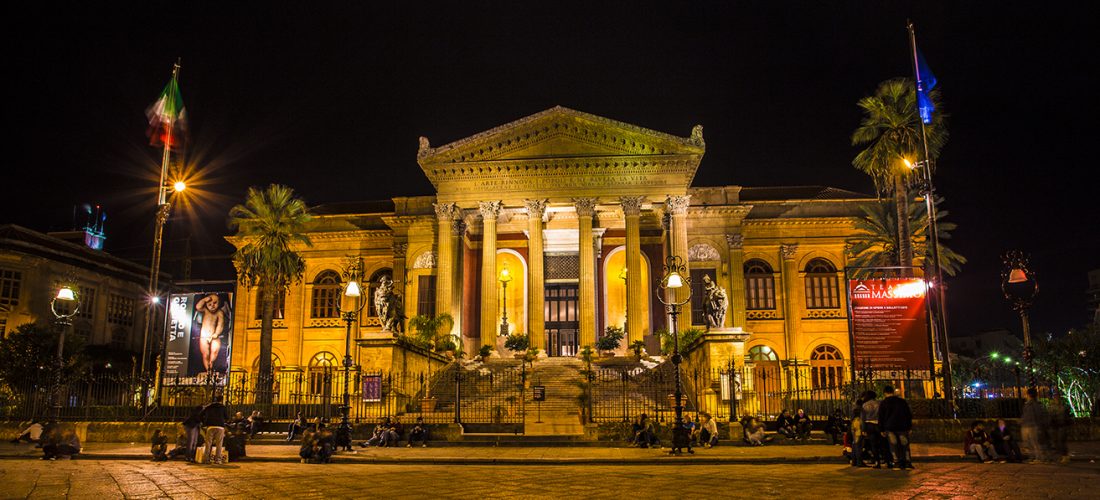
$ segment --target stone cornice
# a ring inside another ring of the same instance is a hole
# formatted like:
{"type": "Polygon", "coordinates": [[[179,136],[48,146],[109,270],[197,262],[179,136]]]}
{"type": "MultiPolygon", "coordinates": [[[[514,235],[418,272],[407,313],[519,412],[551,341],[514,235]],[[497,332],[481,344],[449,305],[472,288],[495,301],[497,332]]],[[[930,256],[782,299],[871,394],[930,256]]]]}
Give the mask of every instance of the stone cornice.
{"type": "Polygon", "coordinates": [[[422,218],[415,216],[383,216],[382,219],[385,224],[391,228],[396,230],[400,228],[403,229],[409,227],[422,218]]]}
{"type": "Polygon", "coordinates": [[[752,205],[724,205],[720,206],[693,206],[689,207],[687,212],[690,217],[702,217],[706,218],[715,217],[729,217],[744,218],[752,210],[752,205]]]}
{"type": "Polygon", "coordinates": [[[394,233],[390,230],[358,230],[354,231],[338,231],[328,232],[306,233],[311,240],[327,240],[350,239],[388,238],[392,238],[394,233]]]}
{"type": "Polygon", "coordinates": [[[787,219],[783,218],[775,219],[748,219],[743,222],[743,226],[786,226],[784,225],[797,226],[832,225],[850,225],[857,219],[854,217],[807,217],[805,218],[793,218],[787,219]]]}

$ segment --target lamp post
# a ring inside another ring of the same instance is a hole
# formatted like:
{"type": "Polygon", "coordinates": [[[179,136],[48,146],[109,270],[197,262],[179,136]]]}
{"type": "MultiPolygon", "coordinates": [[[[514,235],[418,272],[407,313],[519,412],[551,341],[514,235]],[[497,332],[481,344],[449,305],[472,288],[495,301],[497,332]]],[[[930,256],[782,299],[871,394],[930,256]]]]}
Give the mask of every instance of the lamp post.
{"type": "Polygon", "coordinates": [[[512,280],[512,278],[506,264],[505,264],[499,275],[499,280],[502,286],[501,307],[502,309],[502,313],[499,336],[509,336],[509,328],[507,318],[507,297],[506,292],[508,283],[512,280]]]}
{"type": "Polygon", "coordinates": [[[624,315],[623,330],[626,331],[628,326],[629,311],[628,309],[627,298],[628,276],[627,271],[628,273],[627,267],[624,266],[618,276],[624,283],[624,290],[623,294],[624,300],[624,315]]]}
{"type": "Polygon", "coordinates": [[[1023,355],[1026,366],[1026,371],[1029,375],[1029,388],[1036,388],[1036,380],[1033,365],[1033,353],[1030,336],[1030,324],[1028,312],[1039,289],[1034,273],[1029,269],[1029,257],[1021,251],[1009,251],[1002,258],[1004,265],[1002,272],[1002,290],[1006,298],[1021,318],[1024,346],[1023,355]]]}
{"type": "Polygon", "coordinates": [[[690,278],[684,276],[687,270],[681,256],[669,255],[663,268],[664,275],[658,287],[665,292],[664,296],[659,293],[658,298],[666,308],[666,312],[670,318],[671,329],[673,336],[673,354],[671,358],[674,368],[675,391],[674,395],[675,407],[675,420],[672,432],[672,444],[670,453],[679,454],[683,447],[688,447],[690,452],[690,437],[687,430],[683,425],[682,382],[680,368],[682,357],[679,350],[677,318],[679,314],[681,306],[689,302],[691,298],[690,278]],[[688,292],[682,300],[678,302],[673,298],[677,290],[686,287],[688,292]]]}
{"type": "Polygon", "coordinates": [[[52,392],[53,396],[52,421],[60,421],[62,407],[61,392],[64,346],[66,331],[72,323],[70,319],[79,312],[80,304],[78,293],[68,284],[61,286],[56,295],[50,302],[51,311],[55,317],[60,330],[59,335],[52,392]],[[59,306],[64,306],[64,310],[59,310],[59,306]]]}
{"type": "Polygon", "coordinates": [[[350,400],[350,369],[353,364],[353,359],[351,355],[351,328],[367,302],[360,299],[362,292],[359,282],[360,276],[360,265],[358,261],[354,261],[345,268],[343,275],[346,280],[343,291],[343,297],[350,302],[345,309],[342,299],[338,305],[338,309],[346,325],[345,348],[345,356],[343,362],[344,374],[345,378],[341,411],[341,422],[336,437],[337,447],[343,447],[345,451],[351,451],[350,400]],[[358,301],[358,305],[351,304],[352,301],[358,301]]]}

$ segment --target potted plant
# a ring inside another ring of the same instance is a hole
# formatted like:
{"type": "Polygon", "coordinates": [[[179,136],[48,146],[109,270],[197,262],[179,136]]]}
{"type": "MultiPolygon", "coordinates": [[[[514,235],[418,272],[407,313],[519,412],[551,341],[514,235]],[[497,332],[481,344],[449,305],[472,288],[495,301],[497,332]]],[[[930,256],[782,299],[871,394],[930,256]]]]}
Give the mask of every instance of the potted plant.
{"type": "Polygon", "coordinates": [[[436,399],[431,396],[425,396],[421,401],[421,413],[430,413],[435,411],[436,405],[436,399]]]}
{"type": "Polygon", "coordinates": [[[642,352],[645,348],[645,342],[641,340],[637,340],[630,344],[630,348],[633,352],[634,356],[636,360],[640,360],[642,356],[642,352]]]}
{"type": "Polygon", "coordinates": [[[435,316],[419,315],[409,319],[408,325],[409,329],[415,331],[415,335],[409,338],[416,344],[425,348],[430,348],[434,345],[436,350],[441,352],[447,350],[442,348],[447,345],[454,346],[454,342],[449,332],[453,326],[453,317],[445,312],[435,316]]]}
{"type": "Polygon", "coordinates": [[[493,346],[487,344],[480,347],[478,353],[479,353],[479,357],[482,361],[486,361],[489,357],[493,349],[493,346]]]}
{"type": "Polygon", "coordinates": [[[614,349],[618,349],[625,334],[624,330],[620,327],[614,326],[609,326],[605,329],[605,333],[596,342],[595,347],[603,355],[609,357],[614,357],[614,349]]]}
{"type": "Polygon", "coordinates": [[[527,335],[518,334],[514,334],[508,336],[504,343],[504,347],[514,352],[517,359],[524,359],[525,353],[529,346],[529,341],[527,335]]]}
{"type": "Polygon", "coordinates": [[[436,349],[439,351],[444,352],[449,359],[453,359],[455,356],[455,352],[457,348],[457,345],[452,339],[448,338],[437,344],[436,349]]]}

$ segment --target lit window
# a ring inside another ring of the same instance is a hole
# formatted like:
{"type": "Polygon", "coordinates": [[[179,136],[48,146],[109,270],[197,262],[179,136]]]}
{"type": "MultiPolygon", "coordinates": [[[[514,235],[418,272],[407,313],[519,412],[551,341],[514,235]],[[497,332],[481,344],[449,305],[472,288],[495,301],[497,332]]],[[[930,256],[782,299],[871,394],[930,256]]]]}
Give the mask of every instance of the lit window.
{"type": "Polygon", "coordinates": [[[745,263],[746,305],[747,310],[775,310],[775,296],[774,275],[771,267],[762,260],[754,259],[745,263]]]}
{"type": "Polygon", "coordinates": [[[807,264],[805,282],[806,307],[810,309],[835,309],[840,307],[839,294],[839,282],[836,269],[828,260],[818,258],[812,260],[807,264]]]}

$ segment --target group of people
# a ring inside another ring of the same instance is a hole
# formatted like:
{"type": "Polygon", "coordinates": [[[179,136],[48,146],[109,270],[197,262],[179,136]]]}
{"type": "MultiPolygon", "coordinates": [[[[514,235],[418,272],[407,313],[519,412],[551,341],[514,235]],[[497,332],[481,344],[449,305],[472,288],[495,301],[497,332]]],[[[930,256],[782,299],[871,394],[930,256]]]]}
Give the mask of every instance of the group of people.
{"type": "MultiPolygon", "coordinates": [[[[359,446],[364,448],[373,446],[380,447],[398,447],[405,433],[405,428],[397,417],[385,417],[375,427],[370,438],[366,441],[360,442],[359,446]]],[[[412,447],[414,443],[419,443],[421,447],[427,447],[429,439],[429,428],[425,425],[422,417],[417,417],[413,426],[409,429],[406,442],[406,447],[412,447]]]]}
{"type": "Polygon", "coordinates": [[[909,434],[912,429],[912,412],[907,402],[896,394],[892,386],[887,385],[883,390],[883,400],[878,400],[876,391],[870,390],[865,392],[858,398],[853,409],[848,431],[845,435],[845,453],[849,455],[851,466],[858,467],[889,468],[894,470],[913,469],[909,443],[909,434]]]}
{"type": "Polygon", "coordinates": [[[812,429],[812,422],[809,417],[803,409],[799,408],[793,417],[788,410],[784,408],[777,419],[777,432],[787,438],[803,441],[808,440],[812,429]]]}
{"type": "MultiPolygon", "coordinates": [[[[693,452],[694,446],[702,446],[707,449],[719,445],[719,433],[716,420],[707,412],[699,412],[693,420],[685,419],[683,425],[689,439],[687,446],[689,452],[693,452]]],[[[654,424],[647,415],[643,413],[638,416],[632,424],[629,445],[643,448],[661,448],[661,443],[656,433],[654,424]]]]}
{"type": "Polygon", "coordinates": [[[41,448],[43,452],[42,460],[56,460],[60,458],[71,458],[80,453],[82,448],[79,438],[73,429],[60,426],[53,420],[45,421],[33,420],[11,443],[27,442],[34,444],[36,448],[41,448]]]}

